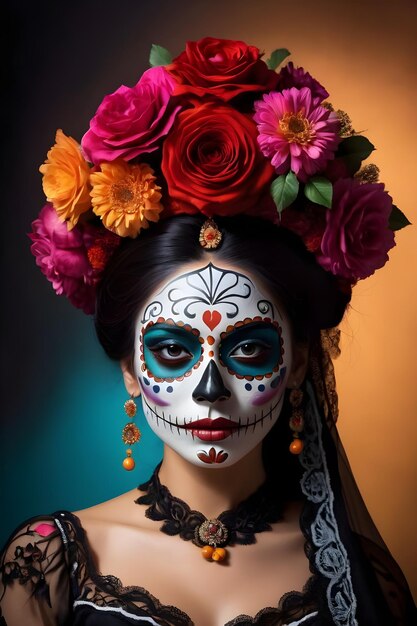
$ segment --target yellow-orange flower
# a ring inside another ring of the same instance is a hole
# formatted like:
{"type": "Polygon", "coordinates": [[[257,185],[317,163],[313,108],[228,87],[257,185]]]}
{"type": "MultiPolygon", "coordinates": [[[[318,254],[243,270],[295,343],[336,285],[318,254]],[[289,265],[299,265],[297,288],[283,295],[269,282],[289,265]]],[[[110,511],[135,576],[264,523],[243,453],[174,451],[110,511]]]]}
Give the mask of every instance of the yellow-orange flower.
{"type": "Polygon", "coordinates": [[[122,159],[117,159],[111,162],[103,162],[100,166],[101,171],[92,173],[91,178],[92,186],[91,195],[94,213],[100,217],[105,227],[123,237],[127,236],[135,238],[140,231],[148,227],[150,222],[157,222],[163,207],[160,203],[161,196],[160,188],[155,182],[154,172],[148,164],[138,164],[130,165],[122,159]]]}
{"type": "Polygon", "coordinates": [[[79,144],[72,138],[66,136],[60,128],[56,133],[55,144],[48,152],[46,162],[38,168],[43,175],[43,189],[48,201],[52,203],[61,221],[67,221],[67,226],[70,231],[77,223],[81,214],[87,211],[91,206],[89,177],[90,173],[89,167],[82,155],[79,144]]]}

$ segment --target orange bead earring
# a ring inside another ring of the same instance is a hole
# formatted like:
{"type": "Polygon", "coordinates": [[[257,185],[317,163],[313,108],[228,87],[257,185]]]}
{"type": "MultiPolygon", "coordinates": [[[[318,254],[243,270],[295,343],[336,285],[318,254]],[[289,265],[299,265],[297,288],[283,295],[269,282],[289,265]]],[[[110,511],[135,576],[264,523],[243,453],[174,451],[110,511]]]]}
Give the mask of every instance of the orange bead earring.
{"type": "MultiPolygon", "coordinates": [[[[132,420],[136,416],[137,407],[132,394],[131,398],[124,403],[124,411],[131,420],[124,427],[122,433],[122,438],[124,443],[130,446],[133,445],[140,440],[141,436],[140,430],[132,420]]],[[[132,456],[132,451],[129,447],[126,451],[126,458],[124,459],[122,464],[125,470],[129,471],[133,470],[135,466],[135,462],[132,456]]]]}
{"type": "Polygon", "coordinates": [[[290,393],[289,399],[292,409],[289,425],[293,433],[293,440],[289,447],[289,451],[296,456],[302,452],[304,445],[303,441],[299,436],[304,427],[304,418],[302,405],[304,396],[302,389],[292,389],[290,393]]]}

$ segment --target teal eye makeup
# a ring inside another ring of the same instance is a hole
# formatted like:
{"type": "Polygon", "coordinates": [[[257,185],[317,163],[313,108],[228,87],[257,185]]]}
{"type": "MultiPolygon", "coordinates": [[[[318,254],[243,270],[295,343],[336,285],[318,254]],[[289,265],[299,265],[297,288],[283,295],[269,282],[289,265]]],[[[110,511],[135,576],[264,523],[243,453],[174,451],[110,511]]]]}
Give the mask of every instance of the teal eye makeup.
{"type": "Polygon", "coordinates": [[[201,356],[202,350],[201,344],[198,337],[191,332],[176,326],[161,324],[155,324],[144,332],[143,339],[143,350],[146,367],[153,376],[159,378],[175,378],[183,375],[195,365],[201,356]]]}
{"type": "Polygon", "coordinates": [[[220,357],[223,364],[232,372],[238,375],[247,376],[254,376],[263,375],[272,372],[277,365],[281,362],[282,356],[282,342],[280,334],[276,327],[267,323],[257,323],[253,324],[249,324],[234,330],[222,339],[220,350],[220,357]]]}

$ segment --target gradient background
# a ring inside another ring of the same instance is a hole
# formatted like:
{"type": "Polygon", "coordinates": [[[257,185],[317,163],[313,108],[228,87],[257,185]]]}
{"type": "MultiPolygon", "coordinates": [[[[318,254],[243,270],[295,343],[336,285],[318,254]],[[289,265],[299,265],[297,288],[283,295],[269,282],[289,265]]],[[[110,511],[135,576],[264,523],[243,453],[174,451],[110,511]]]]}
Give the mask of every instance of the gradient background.
{"type": "MultiPolygon", "coordinates": [[[[381,178],[399,206],[415,223],[416,65],[415,30],[417,6],[413,0],[313,1],[247,0],[180,1],[100,0],[46,3],[38,0],[29,7],[15,1],[6,12],[6,37],[2,41],[2,59],[7,58],[2,135],[3,209],[0,214],[4,268],[2,272],[2,366],[1,511],[1,542],[22,518],[62,508],[73,510],[96,504],[133,487],[149,475],[161,453],[160,444],[142,422],[144,436],[136,451],[137,470],[129,475],[120,466],[125,451],[119,435],[124,422],[123,403],[126,397],[117,365],[106,361],[95,338],[91,320],[71,307],[65,298],[57,298],[34,264],[26,234],[44,201],[38,169],[54,139],[56,127],[80,140],[102,97],[122,84],[134,85],[146,67],[151,43],[159,43],[176,55],[183,49],[185,41],[209,35],[244,40],[269,52],[278,47],[288,47],[296,64],[302,65],[330,91],[332,104],[349,112],[356,130],[362,130],[378,149],[371,159],[381,168],[381,178]]],[[[411,226],[397,235],[398,247],[391,252],[391,261],[383,270],[356,287],[350,314],[343,324],[342,355],[336,365],[340,398],[340,430],[359,484],[374,519],[417,594],[415,523],[417,489],[415,451],[417,436],[416,324],[417,314],[417,229],[411,226]]]]}

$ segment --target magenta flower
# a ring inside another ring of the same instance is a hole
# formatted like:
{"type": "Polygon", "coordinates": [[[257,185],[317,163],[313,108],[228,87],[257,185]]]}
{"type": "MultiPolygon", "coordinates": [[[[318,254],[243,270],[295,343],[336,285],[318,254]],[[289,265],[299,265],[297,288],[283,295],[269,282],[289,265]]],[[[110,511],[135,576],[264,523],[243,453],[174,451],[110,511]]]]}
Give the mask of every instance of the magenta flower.
{"type": "Polygon", "coordinates": [[[32,241],[31,251],[36,258],[36,263],[49,281],[58,295],[65,295],[73,305],[89,314],[94,313],[95,303],[95,286],[96,280],[94,271],[88,261],[87,250],[94,241],[97,229],[85,224],[79,224],[70,231],[68,231],[66,224],[60,221],[52,204],[46,204],[41,211],[38,218],[32,224],[33,232],[28,235],[32,241]]]}
{"type": "Polygon", "coordinates": [[[323,170],[329,160],[333,158],[340,139],[338,134],[339,124],[336,114],[323,107],[315,104],[311,91],[307,86],[301,89],[293,88],[285,90],[281,93],[273,92],[264,95],[263,99],[255,102],[255,113],[254,118],[258,125],[259,136],[258,141],[264,155],[270,159],[278,174],[285,174],[292,170],[300,180],[305,181],[313,175],[323,170]]]}
{"type": "Polygon", "coordinates": [[[130,160],[141,154],[155,151],[161,143],[161,138],[167,134],[173,123],[176,115],[182,107],[172,104],[171,98],[176,82],[172,76],[161,67],[154,67],[145,72],[135,87],[131,88],[122,85],[113,93],[104,98],[90,124],[90,128],[82,139],[82,147],[87,160],[95,164],[105,161],[112,161],[119,157],[130,160]]]}
{"type": "Polygon", "coordinates": [[[277,90],[281,91],[293,87],[300,89],[307,86],[311,91],[315,104],[319,104],[324,100],[329,97],[329,94],[323,86],[307,72],[301,67],[295,68],[292,62],[290,62],[282,68],[278,75],[278,83],[277,90]]]}
{"type": "Polygon", "coordinates": [[[327,222],[321,243],[321,251],[316,257],[321,266],[336,275],[346,278],[353,282],[371,275],[388,261],[388,251],[395,245],[394,234],[388,224],[389,218],[392,208],[392,200],[388,193],[384,191],[384,185],[372,183],[361,184],[357,181],[352,179],[343,179],[336,182],[333,189],[333,208],[325,213],[327,222]]]}

